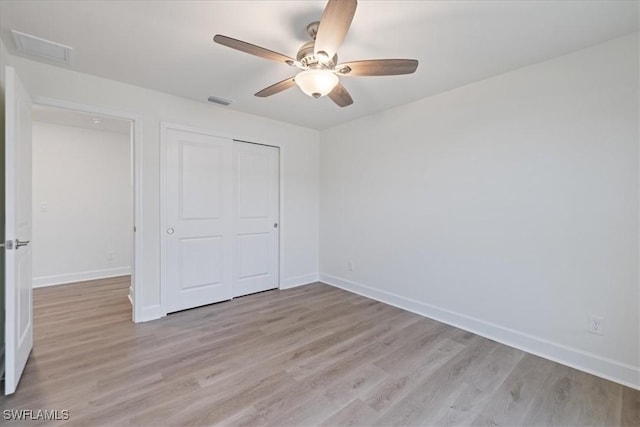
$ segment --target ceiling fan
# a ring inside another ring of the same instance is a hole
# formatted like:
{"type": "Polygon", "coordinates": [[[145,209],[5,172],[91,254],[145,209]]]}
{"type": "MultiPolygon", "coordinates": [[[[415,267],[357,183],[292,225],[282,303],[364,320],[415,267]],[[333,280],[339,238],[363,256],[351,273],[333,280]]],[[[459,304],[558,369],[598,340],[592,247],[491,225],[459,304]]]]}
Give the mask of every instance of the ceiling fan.
{"type": "Polygon", "coordinates": [[[267,97],[298,85],[303,92],[315,98],[327,95],[340,107],[351,105],[353,101],[350,95],[340,82],[338,76],[378,76],[411,74],[417,69],[418,61],[413,59],[384,59],[355,61],[338,64],[337,50],[344,39],[352,21],[357,7],[357,0],[329,0],[319,22],[312,22],[307,27],[307,32],[312,40],[304,44],[297,52],[296,59],[255,45],[222,35],[216,35],[213,40],[222,45],[263,58],[283,63],[301,70],[297,75],[274,84],[256,93],[257,97],[267,97]]]}

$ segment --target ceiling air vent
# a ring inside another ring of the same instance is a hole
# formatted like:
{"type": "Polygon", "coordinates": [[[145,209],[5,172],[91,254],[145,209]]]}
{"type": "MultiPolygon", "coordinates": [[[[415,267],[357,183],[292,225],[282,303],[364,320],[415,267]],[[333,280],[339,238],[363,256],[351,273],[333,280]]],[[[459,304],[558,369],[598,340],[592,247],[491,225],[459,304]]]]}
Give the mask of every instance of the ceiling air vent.
{"type": "Polygon", "coordinates": [[[58,62],[70,64],[71,60],[72,48],[68,46],[30,35],[15,30],[11,30],[14,40],[19,51],[23,53],[39,57],[58,62]]]}
{"type": "Polygon", "coordinates": [[[214,96],[210,96],[208,99],[208,101],[214,103],[226,106],[230,105],[232,101],[227,99],[221,98],[214,96]]]}

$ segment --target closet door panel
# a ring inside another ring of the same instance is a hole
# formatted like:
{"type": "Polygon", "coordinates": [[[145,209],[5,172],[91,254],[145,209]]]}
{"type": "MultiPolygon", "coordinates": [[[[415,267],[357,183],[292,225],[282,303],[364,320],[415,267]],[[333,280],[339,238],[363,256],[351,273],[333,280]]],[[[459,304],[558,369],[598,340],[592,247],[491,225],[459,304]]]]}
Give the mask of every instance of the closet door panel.
{"type": "Polygon", "coordinates": [[[244,295],[279,287],[278,267],[279,263],[279,149],[275,147],[246,143],[234,142],[234,156],[236,189],[235,242],[235,262],[233,296],[244,295]]]}
{"type": "Polygon", "coordinates": [[[163,196],[165,216],[163,274],[163,288],[167,313],[226,300],[232,298],[233,248],[233,167],[233,144],[231,140],[197,133],[168,129],[164,141],[164,167],[165,190],[163,196]]]}

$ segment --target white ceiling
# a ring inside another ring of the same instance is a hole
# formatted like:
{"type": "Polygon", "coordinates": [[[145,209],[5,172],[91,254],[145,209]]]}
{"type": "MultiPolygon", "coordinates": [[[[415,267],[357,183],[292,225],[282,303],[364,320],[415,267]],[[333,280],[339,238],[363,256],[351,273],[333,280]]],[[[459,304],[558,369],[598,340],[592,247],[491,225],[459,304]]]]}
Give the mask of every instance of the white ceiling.
{"type": "Polygon", "coordinates": [[[82,128],[100,131],[114,132],[124,134],[129,134],[131,127],[131,121],[95,114],[90,114],[71,110],[34,105],[32,119],[37,122],[41,122],[82,128]]]}
{"type": "Polygon", "coordinates": [[[10,32],[13,29],[74,47],[72,69],[204,102],[211,95],[234,100],[230,107],[210,106],[214,108],[230,108],[312,128],[322,129],[570,52],[637,31],[639,27],[639,3],[635,1],[404,1],[360,0],[352,26],[338,54],[341,62],[363,59],[392,58],[416,58],[421,62],[415,75],[387,77],[342,77],[341,81],[353,96],[355,104],[340,109],[326,97],[314,100],[295,88],[267,98],[253,97],[254,93],[295,73],[293,68],[236,51],[213,43],[214,34],[223,34],[292,56],[307,39],[305,28],[308,23],[320,18],[325,1],[4,1],[0,3],[1,36],[10,53],[17,54],[10,32]]]}

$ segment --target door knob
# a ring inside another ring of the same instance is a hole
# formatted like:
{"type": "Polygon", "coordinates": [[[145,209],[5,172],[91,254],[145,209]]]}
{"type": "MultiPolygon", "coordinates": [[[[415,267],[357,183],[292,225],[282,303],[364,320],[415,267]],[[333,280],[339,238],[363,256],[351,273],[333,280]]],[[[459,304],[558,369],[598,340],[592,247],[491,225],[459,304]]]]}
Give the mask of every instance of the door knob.
{"type": "Polygon", "coordinates": [[[278,228],[278,223],[274,223],[273,226],[274,228],[278,228]]]}
{"type": "Polygon", "coordinates": [[[168,228],[167,230],[167,234],[171,234],[170,235],[174,233],[174,229],[172,228],[168,228]]]}
{"type": "Polygon", "coordinates": [[[31,242],[29,241],[21,241],[18,239],[16,239],[15,242],[15,248],[17,249],[22,246],[26,246],[31,242]]]}

